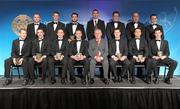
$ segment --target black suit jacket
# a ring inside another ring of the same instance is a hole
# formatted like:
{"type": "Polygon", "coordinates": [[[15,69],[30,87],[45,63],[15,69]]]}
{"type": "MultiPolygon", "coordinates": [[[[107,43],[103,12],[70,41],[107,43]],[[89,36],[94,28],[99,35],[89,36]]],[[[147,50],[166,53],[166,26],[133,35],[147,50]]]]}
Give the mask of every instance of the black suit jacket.
{"type": "Polygon", "coordinates": [[[63,38],[61,47],[59,50],[59,44],[57,38],[56,40],[52,42],[50,46],[52,46],[50,48],[50,52],[53,57],[56,53],[60,53],[66,57],[67,57],[69,46],[69,45],[68,41],[64,38],[63,38]]]}
{"type": "MultiPolygon", "coordinates": [[[[114,26],[114,22],[112,21],[108,23],[107,22],[106,31],[106,35],[109,40],[114,39],[114,28],[115,30],[114,26]]],[[[117,29],[118,27],[121,31],[121,36],[124,40],[126,38],[125,35],[125,24],[121,22],[118,22],[118,26],[117,29]]]]}
{"type": "Polygon", "coordinates": [[[149,50],[148,45],[145,39],[141,38],[140,41],[139,51],[137,48],[136,44],[136,40],[134,37],[129,43],[129,54],[132,58],[132,56],[143,55],[144,57],[148,57],[149,55],[149,50]]]}
{"type": "MultiPolygon", "coordinates": [[[[27,28],[27,35],[28,37],[27,38],[31,40],[33,40],[37,38],[36,33],[35,35],[34,23],[32,23],[28,25],[27,28]]],[[[45,34],[46,34],[46,25],[45,25],[42,23],[40,23],[38,28],[40,28],[44,30],[45,34]]]]}
{"type": "MultiPolygon", "coordinates": [[[[146,30],[146,39],[148,42],[148,43],[153,39],[155,39],[154,32],[154,30],[151,24],[149,25],[147,25],[146,30]]],[[[162,39],[164,39],[164,34],[163,27],[161,25],[157,24],[157,28],[161,29],[162,33],[162,39]]]]}
{"type": "MultiPolygon", "coordinates": [[[[134,23],[133,22],[129,22],[126,27],[126,34],[128,41],[129,41],[135,37],[134,32],[135,28],[134,27],[134,23]]],[[[142,38],[145,38],[145,27],[143,23],[139,22],[138,23],[138,27],[140,27],[142,32],[142,36],[141,34],[142,38]]]]}
{"type": "MultiPolygon", "coordinates": [[[[88,52],[88,48],[89,46],[88,41],[84,40],[82,40],[80,48],[80,54],[81,52],[83,56],[84,54],[87,58],[89,56],[88,52]]],[[[72,41],[69,46],[69,54],[68,52],[69,56],[69,57],[73,55],[75,55],[79,52],[77,52],[77,47],[76,42],[78,41],[74,40],[76,41],[72,41]]]]}
{"type": "MultiPolygon", "coordinates": [[[[72,23],[70,23],[66,25],[66,35],[69,39],[71,35],[75,35],[73,33],[72,27],[72,23]]],[[[78,23],[77,26],[76,31],[78,29],[82,31],[82,39],[85,39],[86,38],[85,29],[84,31],[84,26],[82,24],[78,23]]]]}
{"type": "Polygon", "coordinates": [[[56,40],[57,36],[57,30],[59,29],[63,29],[65,33],[65,24],[61,22],[58,22],[58,24],[55,31],[54,32],[54,27],[53,26],[54,22],[51,22],[47,24],[47,36],[46,34],[47,39],[52,41],[56,40]]]}
{"type": "MultiPolygon", "coordinates": [[[[94,38],[95,36],[94,37],[94,32],[95,28],[93,19],[89,21],[88,20],[86,31],[87,36],[88,40],[90,40],[94,38]]],[[[102,33],[103,38],[105,35],[105,24],[103,20],[99,19],[98,20],[98,24],[97,22],[96,28],[101,29],[102,33]]]]}
{"type": "MultiPolygon", "coordinates": [[[[127,41],[123,39],[120,39],[119,42],[119,47],[120,51],[123,56],[128,56],[128,50],[127,41]]],[[[109,41],[109,50],[108,48],[109,52],[109,56],[112,57],[110,56],[115,55],[116,51],[116,41],[117,40],[113,39],[109,41]]]]}
{"type": "Polygon", "coordinates": [[[24,43],[21,51],[22,55],[21,56],[19,55],[20,51],[19,43],[19,39],[15,39],[17,40],[13,40],[12,48],[11,53],[11,57],[14,58],[19,58],[20,57],[25,58],[30,56],[31,48],[31,41],[27,39],[24,40],[24,43]]]}
{"type": "Polygon", "coordinates": [[[42,53],[40,54],[48,56],[50,53],[49,43],[48,43],[47,39],[44,38],[41,46],[41,51],[39,51],[39,43],[38,39],[33,40],[32,43],[32,56],[36,55],[36,53],[42,53]]]}
{"type": "MultiPolygon", "coordinates": [[[[154,40],[151,40],[149,44],[149,47],[150,57],[154,56],[158,56],[157,55],[158,50],[159,52],[156,42],[155,38],[154,40]]],[[[167,58],[170,54],[169,48],[168,41],[162,39],[161,41],[160,50],[163,51],[163,55],[167,56],[167,58]]]]}

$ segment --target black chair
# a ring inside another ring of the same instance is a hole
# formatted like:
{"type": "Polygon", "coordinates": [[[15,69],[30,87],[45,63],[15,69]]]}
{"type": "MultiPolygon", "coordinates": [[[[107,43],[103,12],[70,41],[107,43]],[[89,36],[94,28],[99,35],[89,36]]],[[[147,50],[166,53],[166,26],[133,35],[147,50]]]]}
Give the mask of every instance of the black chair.
{"type": "Polygon", "coordinates": [[[19,79],[21,79],[20,71],[20,67],[22,66],[19,65],[12,65],[10,69],[11,79],[12,81],[13,77],[14,70],[17,70],[19,79]]]}

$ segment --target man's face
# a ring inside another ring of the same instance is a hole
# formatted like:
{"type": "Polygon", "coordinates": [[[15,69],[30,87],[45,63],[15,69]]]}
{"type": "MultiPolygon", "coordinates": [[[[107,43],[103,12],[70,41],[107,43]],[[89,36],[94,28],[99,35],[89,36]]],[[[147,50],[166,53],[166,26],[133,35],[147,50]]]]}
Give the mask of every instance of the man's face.
{"type": "Polygon", "coordinates": [[[82,32],[80,31],[76,31],[75,35],[77,40],[81,40],[82,34],[82,32]]]}
{"type": "Polygon", "coordinates": [[[33,18],[35,23],[39,23],[41,19],[40,16],[41,15],[35,14],[33,18]]]}
{"type": "Polygon", "coordinates": [[[73,22],[77,22],[78,20],[78,16],[74,14],[71,16],[72,23],[73,22]]]}
{"type": "Polygon", "coordinates": [[[119,15],[120,14],[117,13],[113,14],[113,21],[119,21],[119,15]]]}
{"type": "Polygon", "coordinates": [[[99,15],[99,12],[97,11],[93,11],[92,15],[94,19],[98,19],[99,15]]]}
{"type": "Polygon", "coordinates": [[[136,29],[134,33],[136,38],[140,38],[141,36],[141,30],[140,29],[136,29]]]}
{"type": "Polygon", "coordinates": [[[119,39],[121,34],[122,33],[118,30],[115,30],[114,33],[115,39],[119,39]]]}
{"type": "Polygon", "coordinates": [[[157,16],[151,16],[150,21],[151,19],[151,23],[156,24],[157,22],[157,16]]]}
{"type": "Polygon", "coordinates": [[[161,39],[162,33],[159,29],[157,32],[156,30],[154,34],[156,39],[161,39]]]}
{"type": "Polygon", "coordinates": [[[94,34],[96,39],[100,39],[102,37],[102,33],[101,30],[95,30],[95,33],[94,34]]]}
{"type": "Polygon", "coordinates": [[[59,14],[55,13],[53,15],[53,19],[54,21],[58,21],[59,19],[59,14]]]}
{"type": "Polygon", "coordinates": [[[19,36],[22,40],[26,39],[27,35],[27,32],[25,30],[21,30],[19,34],[19,36]]]}
{"type": "Polygon", "coordinates": [[[60,29],[60,30],[57,31],[57,34],[58,38],[62,39],[64,36],[64,31],[60,29]]]}
{"type": "Polygon", "coordinates": [[[133,13],[132,18],[133,23],[134,22],[138,22],[139,20],[139,14],[137,13],[133,13]]]}
{"type": "Polygon", "coordinates": [[[43,39],[44,38],[44,34],[43,30],[39,29],[38,31],[37,29],[37,33],[38,39],[43,39]]]}

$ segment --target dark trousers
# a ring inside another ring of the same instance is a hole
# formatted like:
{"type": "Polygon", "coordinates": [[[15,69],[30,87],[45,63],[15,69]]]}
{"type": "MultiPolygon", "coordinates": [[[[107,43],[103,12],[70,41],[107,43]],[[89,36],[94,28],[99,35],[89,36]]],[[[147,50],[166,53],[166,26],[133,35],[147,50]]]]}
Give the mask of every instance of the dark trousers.
{"type": "Polygon", "coordinates": [[[36,60],[35,62],[33,58],[30,58],[29,61],[29,66],[30,78],[33,79],[34,79],[34,69],[36,66],[41,67],[41,72],[43,80],[44,79],[46,75],[46,73],[48,69],[47,68],[48,66],[47,65],[48,59],[47,58],[43,59],[44,60],[40,63],[37,63],[36,60]]]}
{"type": "Polygon", "coordinates": [[[84,67],[84,72],[82,74],[82,78],[85,78],[89,71],[89,60],[87,58],[81,61],[77,61],[71,58],[69,58],[68,67],[70,74],[71,78],[74,78],[74,65],[83,65],[84,67]]]}
{"type": "MultiPolygon", "coordinates": [[[[152,69],[154,70],[154,74],[156,78],[157,76],[158,78],[159,74],[157,66],[160,65],[168,65],[169,66],[169,70],[167,74],[167,77],[165,78],[169,78],[173,77],[174,71],[176,69],[177,65],[177,61],[174,60],[170,58],[167,58],[163,60],[159,60],[151,59],[152,61],[152,69]]],[[[150,76],[150,74],[147,75],[150,76]]]]}
{"type": "MultiPolygon", "coordinates": [[[[13,58],[9,58],[5,60],[4,65],[5,73],[4,73],[6,78],[10,78],[10,72],[11,66],[15,66],[13,62],[13,58]]],[[[24,58],[21,66],[22,66],[24,75],[25,80],[26,78],[27,80],[29,76],[28,71],[28,58],[24,58]]]]}
{"type": "Polygon", "coordinates": [[[57,61],[53,59],[55,58],[51,57],[50,57],[48,61],[48,66],[51,78],[55,78],[55,65],[62,65],[62,78],[64,79],[66,77],[67,69],[67,59],[66,58],[62,58],[64,59],[60,61],[59,60],[57,61]]]}
{"type": "Polygon", "coordinates": [[[117,69],[116,65],[122,65],[122,73],[119,75],[121,76],[125,74],[128,69],[130,65],[130,63],[128,59],[126,59],[123,61],[115,61],[112,59],[110,59],[110,66],[112,70],[115,77],[117,77],[118,73],[117,75],[117,69]]]}

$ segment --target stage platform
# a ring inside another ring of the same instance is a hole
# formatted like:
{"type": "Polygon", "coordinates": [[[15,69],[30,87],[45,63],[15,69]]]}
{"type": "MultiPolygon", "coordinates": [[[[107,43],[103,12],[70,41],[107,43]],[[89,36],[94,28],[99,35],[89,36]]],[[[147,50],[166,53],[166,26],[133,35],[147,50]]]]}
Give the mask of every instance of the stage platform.
{"type": "Polygon", "coordinates": [[[60,79],[57,78],[57,83],[52,85],[47,81],[43,84],[39,77],[34,85],[21,86],[23,79],[19,80],[17,77],[13,78],[13,83],[7,86],[3,86],[4,78],[0,78],[0,109],[59,109],[180,109],[180,77],[175,76],[172,80],[173,85],[164,84],[162,76],[160,79],[160,83],[156,85],[155,83],[150,84],[146,84],[142,79],[136,78],[136,84],[130,84],[126,79],[121,83],[115,83],[111,80],[109,85],[105,85],[99,78],[95,78],[95,83],[92,85],[86,84],[88,85],[82,85],[80,80],[81,79],[77,78],[77,83],[73,85],[69,82],[65,85],[60,84],[60,79]]]}

